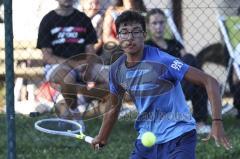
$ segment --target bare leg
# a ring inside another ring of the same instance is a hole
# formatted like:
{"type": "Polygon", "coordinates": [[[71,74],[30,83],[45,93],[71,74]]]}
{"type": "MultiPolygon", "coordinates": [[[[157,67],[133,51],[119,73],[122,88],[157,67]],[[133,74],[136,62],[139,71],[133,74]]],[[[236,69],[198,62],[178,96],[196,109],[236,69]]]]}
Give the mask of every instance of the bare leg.
{"type": "Polygon", "coordinates": [[[68,107],[73,109],[77,107],[77,91],[73,84],[72,86],[66,83],[70,83],[75,84],[76,82],[75,77],[70,73],[72,69],[69,67],[65,65],[59,65],[58,69],[57,67],[56,69],[51,76],[50,79],[51,82],[56,83],[60,85],[60,91],[62,94],[68,107]]]}

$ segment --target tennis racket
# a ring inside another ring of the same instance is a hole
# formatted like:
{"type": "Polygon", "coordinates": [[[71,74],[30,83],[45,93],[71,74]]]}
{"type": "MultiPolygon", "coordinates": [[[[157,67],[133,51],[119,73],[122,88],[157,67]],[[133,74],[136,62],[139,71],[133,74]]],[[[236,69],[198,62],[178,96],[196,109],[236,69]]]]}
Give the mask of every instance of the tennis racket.
{"type": "Polygon", "coordinates": [[[82,140],[83,140],[88,143],[91,144],[93,140],[93,138],[84,134],[82,129],[82,125],[79,123],[75,121],[58,118],[51,118],[47,119],[43,119],[36,121],[34,125],[37,130],[42,132],[55,135],[59,135],[64,136],[76,138],[82,140]]]}

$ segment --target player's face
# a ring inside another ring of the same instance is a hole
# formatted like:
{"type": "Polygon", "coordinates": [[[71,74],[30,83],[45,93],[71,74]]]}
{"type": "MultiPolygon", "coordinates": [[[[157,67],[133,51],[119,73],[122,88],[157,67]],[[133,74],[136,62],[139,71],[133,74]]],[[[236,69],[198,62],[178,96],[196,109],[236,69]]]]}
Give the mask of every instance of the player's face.
{"type": "Polygon", "coordinates": [[[165,26],[165,18],[162,14],[156,13],[158,14],[154,14],[149,17],[149,21],[148,26],[149,26],[149,30],[152,36],[158,38],[163,38],[164,34],[165,26]]]}
{"type": "Polygon", "coordinates": [[[57,0],[59,4],[60,7],[65,8],[69,8],[73,7],[73,6],[76,1],[77,0],[57,0]]]}
{"type": "Polygon", "coordinates": [[[121,47],[125,53],[133,54],[138,53],[142,50],[144,46],[145,34],[141,25],[137,23],[127,23],[125,24],[121,24],[119,28],[118,34],[118,38],[121,45],[121,47]]]}

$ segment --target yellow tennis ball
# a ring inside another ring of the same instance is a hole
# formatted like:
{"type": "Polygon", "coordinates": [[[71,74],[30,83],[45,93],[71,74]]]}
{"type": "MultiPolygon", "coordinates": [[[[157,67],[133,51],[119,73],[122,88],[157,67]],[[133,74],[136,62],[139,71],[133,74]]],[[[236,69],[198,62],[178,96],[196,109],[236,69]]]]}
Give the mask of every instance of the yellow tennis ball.
{"type": "Polygon", "coordinates": [[[151,132],[145,132],[142,136],[141,140],[142,144],[146,147],[150,147],[154,145],[156,141],[156,136],[151,132]]]}

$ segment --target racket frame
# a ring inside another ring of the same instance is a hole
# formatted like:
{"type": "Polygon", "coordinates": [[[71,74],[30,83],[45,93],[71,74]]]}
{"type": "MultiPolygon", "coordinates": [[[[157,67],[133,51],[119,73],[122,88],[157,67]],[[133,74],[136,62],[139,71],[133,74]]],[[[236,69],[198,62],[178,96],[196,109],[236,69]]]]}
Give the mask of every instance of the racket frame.
{"type": "Polygon", "coordinates": [[[76,138],[82,140],[83,138],[86,142],[91,144],[93,139],[93,138],[84,134],[81,129],[82,128],[81,124],[80,124],[75,121],[65,119],[57,118],[49,118],[47,119],[43,119],[36,121],[34,125],[35,129],[36,129],[42,132],[55,135],[59,135],[64,136],[76,138]],[[79,129],[74,131],[56,131],[47,129],[40,126],[38,125],[42,123],[42,122],[46,122],[47,121],[54,121],[52,122],[57,121],[55,122],[59,121],[66,122],[72,124],[73,124],[79,127],[79,129]]]}

